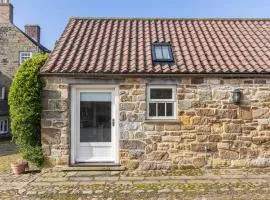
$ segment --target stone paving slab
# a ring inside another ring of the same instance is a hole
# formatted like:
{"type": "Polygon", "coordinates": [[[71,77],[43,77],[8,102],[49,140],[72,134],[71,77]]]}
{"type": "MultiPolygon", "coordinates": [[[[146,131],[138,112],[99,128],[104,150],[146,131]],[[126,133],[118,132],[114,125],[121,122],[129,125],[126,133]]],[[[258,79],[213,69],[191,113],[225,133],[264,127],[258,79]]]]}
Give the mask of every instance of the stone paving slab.
{"type": "MultiPolygon", "coordinates": [[[[148,182],[161,182],[165,180],[172,180],[179,181],[177,180],[188,181],[193,181],[191,180],[198,181],[205,181],[203,182],[211,181],[209,182],[214,181],[216,182],[223,181],[223,182],[230,181],[247,180],[265,182],[270,182],[270,176],[264,175],[259,175],[248,177],[250,176],[242,176],[228,175],[226,178],[224,175],[220,176],[216,175],[211,175],[213,176],[201,176],[197,177],[187,176],[178,176],[172,177],[174,176],[154,177],[125,177],[109,176],[107,177],[103,176],[99,177],[99,176],[95,177],[89,176],[91,177],[76,177],[78,176],[70,177],[69,176],[68,181],[98,181],[113,182],[122,181],[141,182],[139,181],[148,182]]],[[[63,180],[67,180],[66,179],[65,177],[58,178],[54,178],[44,177],[45,178],[40,178],[37,180],[42,181],[55,182],[63,180]]]]}

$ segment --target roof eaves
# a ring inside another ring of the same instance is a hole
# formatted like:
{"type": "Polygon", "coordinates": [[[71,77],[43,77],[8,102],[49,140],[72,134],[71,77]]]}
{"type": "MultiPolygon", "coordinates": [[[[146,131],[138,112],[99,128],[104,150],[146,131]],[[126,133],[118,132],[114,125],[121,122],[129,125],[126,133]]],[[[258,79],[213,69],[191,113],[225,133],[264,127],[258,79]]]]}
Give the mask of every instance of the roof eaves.
{"type": "Polygon", "coordinates": [[[260,73],[252,73],[248,72],[244,73],[84,73],[86,72],[78,73],[72,73],[44,72],[39,73],[43,76],[70,76],[91,77],[133,77],[137,76],[142,77],[148,77],[146,76],[153,77],[158,76],[158,77],[162,76],[167,77],[216,77],[233,78],[237,77],[242,78],[247,78],[247,77],[251,78],[255,77],[260,78],[270,78],[270,72],[260,73]]]}

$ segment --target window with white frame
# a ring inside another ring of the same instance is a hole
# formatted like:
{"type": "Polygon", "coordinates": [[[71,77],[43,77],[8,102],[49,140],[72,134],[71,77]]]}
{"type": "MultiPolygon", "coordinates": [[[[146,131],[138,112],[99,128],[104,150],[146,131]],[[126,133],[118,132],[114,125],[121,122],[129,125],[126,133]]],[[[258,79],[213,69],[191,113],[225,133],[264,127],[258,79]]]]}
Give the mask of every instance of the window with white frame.
{"type": "Polygon", "coordinates": [[[3,134],[8,133],[8,119],[3,119],[5,120],[0,120],[0,134],[3,134]]]}
{"type": "Polygon", "coordinates": [[[150,86],[148,87],[147,98],[148,102],[147,103],[147,115],[148,119],[176,119],[176,112],[177,108],[176,101],[176,87],[174,86],[150,86]]]}
{"type": "Polygon", "coordinates": [[[0,100],[4,100],[5,98],[5,87],[0,87],[0,100]]]}
{"type": "Polygon", "coordinates": [[[31,58],[32,56],[32,52],[20,52],[20,64],[23,64],[26,60],[31,58]]]}

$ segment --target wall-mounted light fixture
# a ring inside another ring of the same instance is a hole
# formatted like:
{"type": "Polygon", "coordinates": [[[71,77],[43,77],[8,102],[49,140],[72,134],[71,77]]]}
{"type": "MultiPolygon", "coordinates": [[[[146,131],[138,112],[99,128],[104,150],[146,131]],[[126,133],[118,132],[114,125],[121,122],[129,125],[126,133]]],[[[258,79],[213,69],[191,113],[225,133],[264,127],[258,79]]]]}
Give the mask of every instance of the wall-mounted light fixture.
{"type": "Polygon", "coordinates": [[[234,104],[239,105],[241,101],[241,90],[240,89],[236,89],[232,92],[233,94],[232,99],[234,104]]]}

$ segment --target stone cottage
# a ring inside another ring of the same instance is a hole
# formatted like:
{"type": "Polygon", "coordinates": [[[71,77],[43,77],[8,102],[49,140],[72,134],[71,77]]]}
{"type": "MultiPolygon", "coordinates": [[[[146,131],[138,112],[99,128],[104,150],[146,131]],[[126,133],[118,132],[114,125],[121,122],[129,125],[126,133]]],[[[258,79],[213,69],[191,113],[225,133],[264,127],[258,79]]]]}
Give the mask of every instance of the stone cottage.
{"type": "Polygon", "coordinates": [[[162,170],[210,167],[208,168],[261,167],[270,167],[270,21],[266,19],[117,19],[71,18],[57,45],[41,71],[44,82],[42,122],[42,145],[45,156],[50,163],[57,166],[100,165],[122,166],[132,170],[162,170]]]}
{"type": "Polygon", "coordinates": [[[40,27],[37,25],[26,25],[24,33],[17,27],[13,24],[13,5],[7,0],[0,0],[0,137],[9,135],[9,115],[8,100],[7,100],[9,88],[13,77],[20,64],[33,55],[42,52],[48,52],[48,50],[40,44],[40,27]]]}

